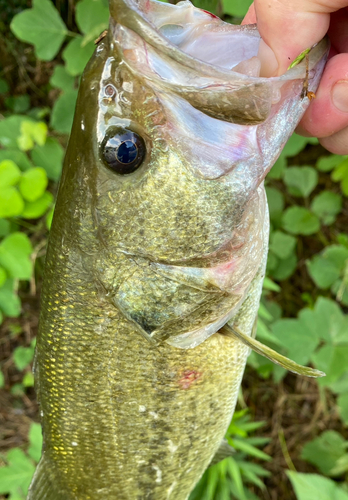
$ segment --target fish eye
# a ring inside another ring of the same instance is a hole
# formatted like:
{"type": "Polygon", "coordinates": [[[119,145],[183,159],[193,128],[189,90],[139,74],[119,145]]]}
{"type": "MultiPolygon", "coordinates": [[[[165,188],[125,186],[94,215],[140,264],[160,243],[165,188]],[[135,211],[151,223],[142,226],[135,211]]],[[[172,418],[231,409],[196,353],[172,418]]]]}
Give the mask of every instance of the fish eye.
{"type": "Polygon", "coordinates": [[[132,131],[127,129],[117,129],[108,134],[102,144],[102,157],[107,166],[117,173],[123,175],[133,173],[141,164],[145,157],[146,151],[145,142],[139,135],[132,131]]]}

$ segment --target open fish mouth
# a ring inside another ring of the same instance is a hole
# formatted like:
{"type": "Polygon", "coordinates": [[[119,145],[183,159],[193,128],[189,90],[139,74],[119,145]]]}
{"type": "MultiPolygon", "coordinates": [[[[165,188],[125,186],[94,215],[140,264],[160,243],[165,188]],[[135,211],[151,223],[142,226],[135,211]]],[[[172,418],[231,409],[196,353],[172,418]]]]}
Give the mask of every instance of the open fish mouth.
{"type": "MultiPolygon", "coordinates": [[[[255,25],[237,26],[226,23],[207,12],[196,8],[188,1],[183,1],[173,5],[153,0],[142,0],[137,3],[132,0],[117,0],[112,2],[110,7],[113,20],[114,40],[118,43],[124,59],[134,71],[139,72],[156,84],[180,95],[195,108],[215,118],[230,122],[249,125],[262,123],[277,109],[275,105],[294,92],[294,83],[301,86],[306,73],[306,61],[298,64],[281,76],[272,78],[260,78],[261,63],[258,54],[260,36],[255,25]]],[[[328,42],[325,38],[312,49],[309,64],[309,79],[313,80],[322,73],[318,63],[328,49],[328,42]]]]}

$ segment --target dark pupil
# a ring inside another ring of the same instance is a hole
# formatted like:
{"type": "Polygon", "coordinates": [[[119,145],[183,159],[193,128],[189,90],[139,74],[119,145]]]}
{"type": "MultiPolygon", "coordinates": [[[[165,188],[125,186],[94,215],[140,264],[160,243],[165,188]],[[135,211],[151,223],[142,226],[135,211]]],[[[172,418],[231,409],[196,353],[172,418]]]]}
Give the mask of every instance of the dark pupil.
{"type": "Polygon", "coordinates": [[[146,150],[144,140],[136,133],[126,129],[112,128],[108,133],[101,145],[101,151],[103,159],[107,166],[117,173],[122,175],[134,172],[141,164],[145,158],[146,150]]]}
{"type": "Polygon", "coordinates": [[[116,155],[118,160],[122,163],[126,164],[131,163],[136,160],[138,153],[138,149],[136,145],[132,142],[130,141],[125,141],[118,147],[116,155]]]}

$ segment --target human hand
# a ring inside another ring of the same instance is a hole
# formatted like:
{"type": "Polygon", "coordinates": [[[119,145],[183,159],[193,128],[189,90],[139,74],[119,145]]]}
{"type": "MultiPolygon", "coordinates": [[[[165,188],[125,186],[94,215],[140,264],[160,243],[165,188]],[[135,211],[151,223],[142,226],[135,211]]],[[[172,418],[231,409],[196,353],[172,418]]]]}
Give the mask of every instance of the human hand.
{"type": "Polygon", "coordinates": [[[331,152],[338,154],[348,154],[348,0],[254,0],[242,24],[257,22],[259,31],[262,37],[259,55],[262,62],[263,76],[272,76],[284,73],[289,65],[299,54],[319,41],[328,33],[331,43],[329,58],[316,94],[298,127],[297,132],[302,135],[318,137],[322,145],[331,152]]]}

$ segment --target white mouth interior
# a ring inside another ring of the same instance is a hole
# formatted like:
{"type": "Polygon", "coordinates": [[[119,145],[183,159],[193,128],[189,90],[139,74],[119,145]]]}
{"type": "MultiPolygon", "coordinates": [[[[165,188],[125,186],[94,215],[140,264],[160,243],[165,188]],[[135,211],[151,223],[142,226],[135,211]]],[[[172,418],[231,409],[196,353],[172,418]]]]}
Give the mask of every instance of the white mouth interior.
{"type": "Polygon", "coordinates": [[[261,62],[257,57],[260,41],[259,36],[246,31],[236,30],[236,26],[230,25],[202,10],[196,9],[189,1],[182,1],[175,5],[161,4],[166,7],[159,6],[153,10],[148,10],[146,14],[150,21],[157,27],[164,37],[187,54],[202,61],[224,69],[232,70],[249,76],[258,77],[260,73],[261,62]]]}
{"type": "Polygon", "coordinates": [[[207,30],[207,22],[194,25],[164,24],[160,29],[161,33],[172,43],[189,55],[208,63],[222,68],[231,70],[251,76],[258,77],[260,73],[261,62],[256,56],[258,52],[259,39],[246,34],[236,33],[229,31],[207,30]]]}

